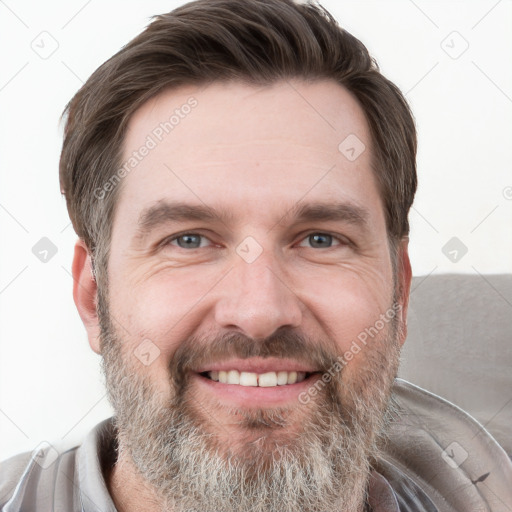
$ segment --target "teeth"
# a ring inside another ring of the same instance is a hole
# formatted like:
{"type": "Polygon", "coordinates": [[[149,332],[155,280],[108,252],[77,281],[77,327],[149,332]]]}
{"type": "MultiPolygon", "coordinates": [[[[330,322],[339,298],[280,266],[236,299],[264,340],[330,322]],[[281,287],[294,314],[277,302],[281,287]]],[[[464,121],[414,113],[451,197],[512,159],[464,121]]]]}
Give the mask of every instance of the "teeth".
{"type": "Polygon", "coordinates": [[[277,373],[277,384],[280,385],[284,385],[288,383],[288,372],[284,371],[281,371],[277,373]]]}
{"type": "Polygon", "coordinates": [[[212,380],[227,384],[233,384],[245,386],[273,387],[305,381],[306,376],[305,372],[288,371],[270,372],[260,374],[249,372],[240,372],[236,370],[231,370],[227,371],[211,371],[207,374],[212,380]]]}
{"type": "Polygon", "coordinates": [[[235,370],[232,370],[228,372],[227,379],[227,383],[230,384],[240,384],[240,374],[239,372],[235,370]]]}
{"type": "Polygon", "coordinates": [[[258,384],[258,375],[255,373],[245,372],[241,372],[240,375],[239,384],[243,386],[257,386],[258,384]]]}
{"type": "Polygon", "coordinates": [[[267,372],[269,373],[260,374],[258,378],[258,383],[260,387],[273,387],[277,386],[277,374],[274,372],[267,372]]]}

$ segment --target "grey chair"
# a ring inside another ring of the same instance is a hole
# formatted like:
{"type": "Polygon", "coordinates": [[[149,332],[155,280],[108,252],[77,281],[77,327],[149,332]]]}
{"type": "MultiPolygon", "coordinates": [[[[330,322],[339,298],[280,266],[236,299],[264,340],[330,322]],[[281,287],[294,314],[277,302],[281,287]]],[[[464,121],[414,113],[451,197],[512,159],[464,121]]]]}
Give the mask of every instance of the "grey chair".
{"type": "Polygon", "coordinates": [[[452,402],[471,414],[492,434],[510,456],[512,456],[512,275],[455,275],[450,274],[415,277],[412,284],[408,322],[408,336],[402,352],[402,363],[399,376],[452,402]]]}

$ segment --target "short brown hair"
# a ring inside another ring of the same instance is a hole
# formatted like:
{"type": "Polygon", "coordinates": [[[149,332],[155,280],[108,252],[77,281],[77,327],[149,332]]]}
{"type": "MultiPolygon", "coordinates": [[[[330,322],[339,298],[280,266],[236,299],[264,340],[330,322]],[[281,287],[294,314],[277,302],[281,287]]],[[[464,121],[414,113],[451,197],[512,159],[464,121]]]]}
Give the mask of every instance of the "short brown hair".
{"type": "Polygon", "coordinates": [[[373,139],[374,171],[384,204],[389,239],[394,243],[409,233],[408,214],[416,189],[416,133],[413,118],[407,103],[398,88],[380,73],[377,65],[361,42],[339,26],[332,16],[318,4],[296,3],[292,0],[197,0],[155,18],[147,28],[95,71],[66,107],[65,135],[60,162],[60,182],[74,228],[96,259],[97,278],[107,279],[106,271],[113,218],[120,187],[115,187],[99,201],[93,192],[103,186],[121,165],[123,139],[130,116],[146,101],[164,89],[193,84],[201,85],[216,81],[234,80],[261,85],[294,78],[309,80],[332,79],[352,93],[364,111],[373,139]]]}

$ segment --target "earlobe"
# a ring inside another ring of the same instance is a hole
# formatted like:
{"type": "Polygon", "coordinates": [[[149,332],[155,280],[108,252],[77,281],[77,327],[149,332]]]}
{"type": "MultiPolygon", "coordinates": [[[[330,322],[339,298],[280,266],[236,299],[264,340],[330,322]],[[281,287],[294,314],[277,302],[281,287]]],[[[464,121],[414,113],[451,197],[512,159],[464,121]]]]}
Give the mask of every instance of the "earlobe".
{"type": "Polygon", "coordinates": [[[412,271],[408,251],[408,237],[404,237],[399,243],[397,250],[397,275],[396,284],[397,286],[396,295],[401,306],[400,313],[400,324],[401,324],[399,332],[400,337],[399,341],[402,346],[405,341],[407,336],[407,317],[409,301],[410,289],[412,278],[412,271]]]}
{"type": "Polygon", "coordinates": [[[97,285],[93,271],[92,260],[88,249],[83,240],[79,239],[75,245],[72,267],[73,281],[73,298],[80,316],[87,332],[89,343],[94,352],[100,354],[99,338],[100,330],[96,306],[97,306],[97,285]]]}

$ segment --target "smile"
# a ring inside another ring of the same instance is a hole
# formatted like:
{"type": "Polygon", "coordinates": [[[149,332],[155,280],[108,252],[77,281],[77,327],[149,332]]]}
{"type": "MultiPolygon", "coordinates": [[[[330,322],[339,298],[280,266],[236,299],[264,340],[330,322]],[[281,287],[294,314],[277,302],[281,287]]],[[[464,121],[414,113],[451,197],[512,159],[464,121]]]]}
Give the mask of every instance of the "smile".
{"type": "Polygon", "coordinates": [[[251,387],[272,387],[290,385],[302,382],[312,374],[308,372],[285,371],[258,373],[234,370],[224,371],[215,371],[203,372],[202,375],[214,381],[227,384],[251,387]]]}

